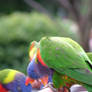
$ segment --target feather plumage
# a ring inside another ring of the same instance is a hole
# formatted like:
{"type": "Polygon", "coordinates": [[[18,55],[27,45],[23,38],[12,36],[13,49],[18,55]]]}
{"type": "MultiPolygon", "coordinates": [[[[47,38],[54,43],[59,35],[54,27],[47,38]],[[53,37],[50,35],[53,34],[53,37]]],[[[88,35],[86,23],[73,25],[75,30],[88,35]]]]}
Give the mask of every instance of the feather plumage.
{"type": "Polygon", "coordinates": [[[58,37],[44,37],[44,38],[40,40],[40,54],[45,64],[50,68],[54,69],[56,71],[60,74],[66,75],[79,81],[88,85],[92,85],[92,63],[91,61],[85,52],[80,45],[71,39],[70,38],[58,37]]]}
{"type": "Polygon", "coordinates": [[[0,73],[0,83],[2,86],[2,91],[3,89],[13,92],[31,92],[32,88],[30,84],[26,86],[25,84],[26,78],[26,76],[22,73],[18,71],[10,69],[3,69],[5,70],[1,70],[0,73]]]}
{"type": "Polygon", "coordinates": [[[54,79],[57,83],[59,79],[59,77],[58,79],[59,75],[63,76],[66,75],[71,79],[72,78],[76,80],[80,83],[80,82],[86,85],[88,90],[88,84],[89,86],[90,84],[89,89],[92,84],[92,63],[91,61],[85,52],[80,45],[76,42],[69,38],[61,37],[46,37],[42,38],[37,46],[36,46],[37,48],[35,53],[36,57],[34,58],[39,59],[37,56],[39,55],[37,54],[39,50],[40,58],[39,62],[40,61],[41,61],[40,64],[41,62],[42,66],[44,61],[44,65],[48,66],[49,68],[54,70],[55,71],[59,73],[59,74],[55,74],[55,75],[55,77],[53,73],[54,79]],[[57,78],[56,75],[58,76],[57,78]]]}

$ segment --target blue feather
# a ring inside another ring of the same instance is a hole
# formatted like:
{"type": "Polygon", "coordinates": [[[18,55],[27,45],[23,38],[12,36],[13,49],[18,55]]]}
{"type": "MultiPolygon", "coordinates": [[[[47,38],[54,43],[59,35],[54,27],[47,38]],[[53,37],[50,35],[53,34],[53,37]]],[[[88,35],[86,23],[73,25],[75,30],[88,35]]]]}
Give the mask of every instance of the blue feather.
{"type": "Polygon", "coordinates": [[[47,75],[50,75],[50,71],[51,73],[50,69],[40,64],[42,63],[38,62],[40,61],[36,62],[35,59],[34,57],[31,62],[29,64],[27,68],[27,72],[29,77],[35,79],[37,79],[47,75]]]}
{"type": "Polygon", "coordinates": [[[20,73],[16,73],[16,75],[14,81],[10,83],[2,85],[5,87],[3,88],[5,88],[12,92],[31,92],[32,88],[31,84],[30,84],[26,86],[25,84],[26,76],[24,74],[20,73]]]}
{"type": "MultiPolygon", "coordinates": [[[[48,76],[48,83],[51,82],[52,82],[52,80],[53,70],[49,68],[44,66],[37,60],[37,62],[35,61],[36,59],[35,60],[36,57],[32,59],[29,64],[27,68],[27,72],[29,77],[36,80],[37,79],[47,76],[48,76]]],[[[44,85],[42,84],[40,88],[41,89],[42,89],[44,85]]]]}

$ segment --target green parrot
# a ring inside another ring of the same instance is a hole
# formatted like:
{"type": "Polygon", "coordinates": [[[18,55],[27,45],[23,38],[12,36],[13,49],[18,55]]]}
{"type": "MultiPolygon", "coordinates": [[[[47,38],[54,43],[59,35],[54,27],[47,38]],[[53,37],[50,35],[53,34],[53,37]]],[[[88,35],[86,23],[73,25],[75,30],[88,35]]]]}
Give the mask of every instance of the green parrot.
{"type": "Polygon", "coordinates": [[[53,75],[53,82],[55,87],[59,87],[61,83],[63,85],[64,82],[67,82],[65,81],[63,81],[63,77],[60,76],[63,76],[67,75],[69,78],[67,79],[74,79],[74,82],[76,79],[77,83],[83,84],[82,85],[89,91],[87,92],[92,92],[92,63],[91,61],[84,50],[83,49],[78,43],[69,38],[61,37],[43,37],[40,41],[38,46],[40,51],[40,54],[41,58],[47,66],[55,71],[53,75]],[[60,79],[60,78],[62,78],[61,82],[60,79]]]}

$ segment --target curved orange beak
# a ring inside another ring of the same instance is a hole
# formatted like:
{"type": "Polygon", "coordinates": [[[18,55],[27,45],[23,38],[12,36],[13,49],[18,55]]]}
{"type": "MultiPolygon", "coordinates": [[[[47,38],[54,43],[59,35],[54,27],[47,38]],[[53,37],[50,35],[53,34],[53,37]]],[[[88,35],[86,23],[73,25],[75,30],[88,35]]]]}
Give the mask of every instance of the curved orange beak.
{"type": "Polygon", "coordinates": [[[29,77],[27,77],[25,83],[26,87],[28,84],[32,84],[35,80],[29,77]]]}
{"type": "Polygon", "coordinates": [[[39,79],[44,86],[48,84],[48,76],[45,76],[39,79]]]}

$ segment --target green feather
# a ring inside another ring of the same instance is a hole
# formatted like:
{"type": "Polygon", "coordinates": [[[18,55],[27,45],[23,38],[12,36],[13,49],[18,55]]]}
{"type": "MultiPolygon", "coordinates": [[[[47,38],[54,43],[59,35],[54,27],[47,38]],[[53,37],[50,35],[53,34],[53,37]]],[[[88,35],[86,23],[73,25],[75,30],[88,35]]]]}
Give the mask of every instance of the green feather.
{"type": "Polygon", "coordinates": [[[66,74],[68,76],[72,78],[77,80],[78,81],[82,83],[86,83],[87,84],[92,85],[92,73],[88,72],[87,70],[77,69],[68,69],[62,70],[62,68],[60,72],[60,69],[56,69],[57,72],[58,70],[60,74],[66,74]],[[63,73],[61,73],[61,72],[62,72],[63,73]]]}
{"type": "Polygon", "coordinates": [[[90,60],[82,48],[77,43],[70,39],[61,37],[53,37],[49,38],[50,37],[46,38],[45,38],[40,41],[40,49],[41,55],[44,61],[49,67],[54,68],[55,66],[57,67],[58,65],[58,68],[64,68],[62,69],[67,68],[87,68],[91,69],[90,68],[86,63],[85,61],[87,60],[88,61],[92,64],[90,60]],[[71,45],[71,43],[73,44],[75,45],[71,45]]]}
{"type": "MultiPolygon", "coordinates": [[[[81,46],[76,42],[69,38],[59,37],[45,37],[41,39],[40,42],[40,53],[43,60],[47,66],[53,69],[62,75],[63,74],[64,74],[79,81],[80,82],[85,83],[91,85],[92,85],[92,71],[91,67],[92,63],[91,61],[81,46]]],[[[57,81],[59,80],[54,80],[57,81]]]]}
{"type": "Polygon", "coordinates": [[[59,73],[55,71],[52,78],[53,82],[55,88],[60,88],[61,85],[64,85],[64,81],[65,80],[61,79],[61,75],[59,73]]]}
{"type": "Polygon", "coordinates": [[[82,85],[86,88],[86,89],[88,92],[92,92],[92,86],[85,84],[82,85]]]}
{"type": "Polygon", "coordinates": [[[1,70],[0,73],[0,81],[2,84],[3,81],[7,76],[10,71],[10,69],[3,69],[5,70],[1,70]]]}
{"type": "Polygon", "coordinates": [[[87,54],[91,61],[92,63],[92,52],[88,52],[87,54]]]}
{"type": "Polygon", "coordinates": [[[20,73],[18,71],[10,69],[3,69],[5,70],[1,70],[0,73],[0,82],[4,84],[6,84],[12,82],[15,78],[16,73],[20,73]]]}

